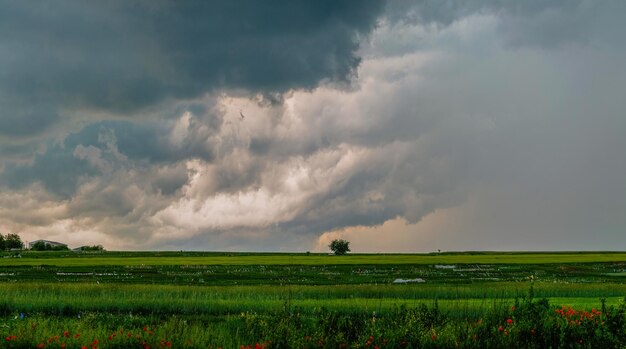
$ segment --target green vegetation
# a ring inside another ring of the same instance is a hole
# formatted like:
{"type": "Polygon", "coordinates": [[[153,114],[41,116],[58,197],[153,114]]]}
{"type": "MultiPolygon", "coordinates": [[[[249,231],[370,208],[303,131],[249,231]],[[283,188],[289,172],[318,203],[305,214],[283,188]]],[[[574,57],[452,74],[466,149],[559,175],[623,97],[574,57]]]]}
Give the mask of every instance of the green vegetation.
{"type": "Polygon", "coordinates": [[[34,251],[67,251],[70,249],[65,245],[56,245],[54,246],[46,242],[42,241],[39,241],[32,245],[31,250],[34,251]]]}
{"type": "Polygon", "coordinates": [[[343,255],[350,251],[349,244],[350,243],[346,240],[340,239],[334,239],[329,245],[329,249],[336,255],[343,255]]]}
{"type": "Polygon", "coordinates": [[[104,251],[104,247],[101,245],[94,245],[90,246],[83,246],[77,249],[80,250],[82,252],[102,252],[104,251]]]}
{"type": "Polygon", "coordinates": [[[80,255],[69,253],[53,255],[25,252],[19,260],[0,259],[0,265],[16,266],[21,265],[88,266],[106,265],[111,266],[128,266],[145,265],[160,266],[183,265],[305,265],[313,266],[328,265],[401,265],[412,264],[416,265],[461,264],[505,264],[509,265],[522,264],[563,264],[586,263],[626,263],[626,252],[595,252],[587,253],[575,252],[553,253],[482,253],[386,254],[353,254],[339,258],[335,256],[324,254],[315,254],[229,253],[185,252],[108,252],[104,254],[88,254],[80,255]],[[83,258],[92,258],[84,262],[83,258]]]}
{"type": "Polygon", "coordinates": [[[465,253],[410,255],[348,255],[339,257],[319,254],[246,254],[191,252],[114,252],[88,253],[23,251],[18,254],[5,252],[0,259],[0,333],[5,340],[0,348],[33,348],[43,343],[45,348],[93,348],[171,347],[204,348],[236,348],[259,344],[268,348],[374,348],[459,347],[478,348],[527,347],[622,347],[626,344],[624,318],[626,287],[626,253],[465,253]]]}
{"type": "Polygon", "coordinates": [[[1,233],[0,236],[0,250],[23,249],[24,245],[19,235],[17,234],[8,234],[4,237],[1,233]]]}

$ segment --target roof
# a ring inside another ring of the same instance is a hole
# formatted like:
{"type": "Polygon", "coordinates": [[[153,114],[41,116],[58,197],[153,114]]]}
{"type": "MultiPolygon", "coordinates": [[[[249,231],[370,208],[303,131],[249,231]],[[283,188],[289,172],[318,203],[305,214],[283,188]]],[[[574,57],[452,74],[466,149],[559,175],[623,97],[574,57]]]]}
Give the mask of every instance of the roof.
{"type": "Polygon", "coordinates": [[[41,242],[52,245],[60,245],[67,246],[67,244],[59,242],[47,240],[39,239],[41,240],[37,240],[29,242],[29,246],[31,246],[39,242],[41,242]]]}

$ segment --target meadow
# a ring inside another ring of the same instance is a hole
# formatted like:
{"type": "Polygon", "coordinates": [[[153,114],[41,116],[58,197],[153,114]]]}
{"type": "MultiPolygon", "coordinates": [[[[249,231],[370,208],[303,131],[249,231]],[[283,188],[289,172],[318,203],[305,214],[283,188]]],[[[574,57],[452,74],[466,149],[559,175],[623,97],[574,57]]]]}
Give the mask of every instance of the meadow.
{"type": "Polygon", "coordinates": [[[251,254],[192,252],[116,252],[94,253],[48,252],[3,253],[0,265],[0,348],[143,348],[173,347],[196,348],[407,348],[440,347],[494,348],[511,347],[626,347],[626,328],[624,316],[626,289],[626,253],[483,253],[391,254],[331,256],[322,254],[251,254]]]}

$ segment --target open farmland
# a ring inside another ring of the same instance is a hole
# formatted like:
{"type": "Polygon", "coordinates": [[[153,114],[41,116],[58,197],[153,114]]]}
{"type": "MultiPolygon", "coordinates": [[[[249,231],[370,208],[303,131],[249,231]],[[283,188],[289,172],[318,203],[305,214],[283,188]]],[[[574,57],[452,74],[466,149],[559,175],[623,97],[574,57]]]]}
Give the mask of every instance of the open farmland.
{"type": "MultiPolygon", "coordinates": [[[[420,347],[427,343],[439,347],[454,346],[462,328],[467,337],[463,347],[500,347],[508,342],[500,336],[499,323],[505,321],[507,336],[527,336],[538,331],[536,322],[515,314],[511,308],[536,310],[539,303],[550,314],[563,306],[582,312],[613,307],[613,315],[620,319],[626,288],[626,253],[466,253],[415,255],[359,255],[333,256],[314,254],[246,254],[167,252],[119,252],[74,254],[65,252],[26,252],[19,255],[6,253],[0,261],[0,307],[4,347],[32,347],[43,343],[47,347],[141,347],[236,347],[259,343],[268,347],[380,347],[420,347]],[[515,321],[518,327],[507,324],[508,320],[515,321]],[[548,305],[539,302],[547,298],[548,305]],[[480,334],[481,340],[472,339],[480,334]]],[[[564,344],[546,329],[540,337],[558,347],[564,344]]],[[[614,344],[622,341],[612,333],[600,338],[614,344]]],[[[572,336],[588,335],[573,331],[572,336]]],[[[547,342],[532,342],[540,347],[547,342]]]]}

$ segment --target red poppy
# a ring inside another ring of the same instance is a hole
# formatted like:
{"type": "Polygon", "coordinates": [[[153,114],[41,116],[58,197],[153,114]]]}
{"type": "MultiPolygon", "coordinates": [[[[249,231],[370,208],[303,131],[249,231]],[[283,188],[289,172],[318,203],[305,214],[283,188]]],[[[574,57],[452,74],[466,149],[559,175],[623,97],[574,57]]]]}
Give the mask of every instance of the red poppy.
{"type": "Polygon", "coordinates": [[[512,319],[508,319],[506,320],[507,324],[512,324],[513,322],[513,320],[512,319]]]}

